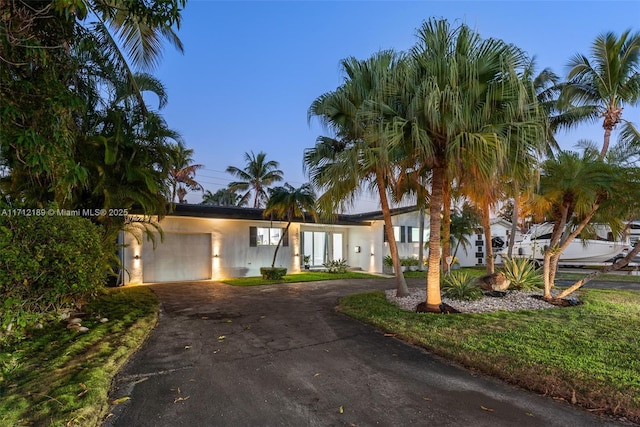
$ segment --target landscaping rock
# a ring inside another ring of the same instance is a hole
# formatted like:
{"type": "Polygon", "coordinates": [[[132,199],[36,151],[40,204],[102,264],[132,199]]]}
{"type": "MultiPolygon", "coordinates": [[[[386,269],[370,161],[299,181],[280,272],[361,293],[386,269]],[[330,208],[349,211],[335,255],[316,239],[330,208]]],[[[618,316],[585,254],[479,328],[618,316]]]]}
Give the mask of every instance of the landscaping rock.
{"type": "Polygon", "coordinates": [[[501,292],[505,292],[509,288],[510,284],[510,280],[502,273],[493,273],[481,277],[477,279],[479,287],[485,291],[494,292],[494,291],[501,292]]]}

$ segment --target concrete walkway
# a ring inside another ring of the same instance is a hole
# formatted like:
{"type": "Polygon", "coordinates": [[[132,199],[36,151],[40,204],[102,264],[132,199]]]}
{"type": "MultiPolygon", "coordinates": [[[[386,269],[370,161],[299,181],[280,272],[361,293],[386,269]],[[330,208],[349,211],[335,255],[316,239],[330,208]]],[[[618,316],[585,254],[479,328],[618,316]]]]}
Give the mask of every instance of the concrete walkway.
{"type": "Polygon", "coordinates": [[[112,414],[105,422],[105,426],[375,426],[589,426],[618,425],[561,402],[521,390],[452,365],[418,348],[385,336],[381,332],[334,311],[339,297],[347,294],[394,286],[391,280],[372,280],[334,281],[252,287],[235,287],[213,282],[200,282],[151,285],[163,305],[159,324],[142,348],[117,376],[110,399],[129,396],[131,400],[111,408],[112,414]]]}

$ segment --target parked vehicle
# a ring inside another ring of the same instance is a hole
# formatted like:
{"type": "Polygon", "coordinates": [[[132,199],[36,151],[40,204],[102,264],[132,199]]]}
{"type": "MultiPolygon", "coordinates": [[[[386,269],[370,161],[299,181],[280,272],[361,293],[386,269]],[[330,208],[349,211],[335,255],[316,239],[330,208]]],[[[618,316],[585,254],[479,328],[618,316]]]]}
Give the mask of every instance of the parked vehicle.
{"type": "MultiPolygon", "coordinates": [[[[594,225],[595,233],[590,239],[575,238],[563,252],[560,257],[559,265],[588,266],[608,264],[623,256],[623,252],[629,249],[630,245],[628,238],[620,240],[614,239],[610,229],[604,225],[594,225]]],[[[545,250],[549,247],[553,224],[548,223],[534,225],[524,236],[522,240],[515,243],[512,254],[513,257],[522,257],[532,259],[538,265],[542,264],[545,250]]],[[[499,254],[506,257],[506,249],[499,254]]]]}

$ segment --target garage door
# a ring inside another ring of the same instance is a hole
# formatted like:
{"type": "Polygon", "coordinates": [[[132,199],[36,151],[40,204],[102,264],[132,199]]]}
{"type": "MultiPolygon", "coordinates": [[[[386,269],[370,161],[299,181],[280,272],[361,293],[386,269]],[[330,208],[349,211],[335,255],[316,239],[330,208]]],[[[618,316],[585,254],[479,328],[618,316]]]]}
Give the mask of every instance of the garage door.
{"type": "Polygon", "coordinates": [[[158,237],[155,250],[151,241],[143,241],[142,259],[143,277],[143,282],[156,282],[179,281],[211,279],[211,234],[191,234],[165,233],[164,241],[160,242],[158,237]]]}

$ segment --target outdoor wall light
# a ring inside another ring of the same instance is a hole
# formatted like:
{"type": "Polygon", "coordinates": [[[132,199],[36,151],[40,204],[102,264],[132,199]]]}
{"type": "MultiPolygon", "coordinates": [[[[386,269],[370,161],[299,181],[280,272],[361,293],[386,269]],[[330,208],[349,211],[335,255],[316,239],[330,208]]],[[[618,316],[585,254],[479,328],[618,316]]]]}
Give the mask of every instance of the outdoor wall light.
{"type": "Polygon", "coordinates": [[[293,256],[298,257],[299,257],[299,254],[297,253],[293,256]]]}
{"type": "Polygon", "coordinates": [[[215,255],[214,253],[214,258],[218,258],[219,256],[220,255],[216,253],[215,255]]]}
{"type": "Polygon", "coordinates": [[[361,251],[361,247],[359,246],[355,246],[355,253],[360,253],[361,251]]]}
{"type": "Polygon", "coordinates": [[[133,258],[136,260],[139,260],[140,259],[140,255],[136,254],[133,258]]]}
{"type": "Polygon", "coordinates": [[[370,255],[373,256],[375,255],[372,251],[370,255]]]}

